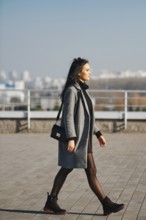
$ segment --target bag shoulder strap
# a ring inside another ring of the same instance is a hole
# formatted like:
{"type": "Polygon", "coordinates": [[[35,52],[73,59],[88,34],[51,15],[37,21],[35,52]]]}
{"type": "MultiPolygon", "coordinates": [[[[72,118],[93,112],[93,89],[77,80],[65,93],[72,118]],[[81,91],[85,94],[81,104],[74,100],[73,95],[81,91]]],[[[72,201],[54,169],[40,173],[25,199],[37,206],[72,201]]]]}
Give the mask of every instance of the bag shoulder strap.
{"type": "Polygon", "coordinates": [[[63,102],[62,102],[57,115],[56,120],[56,124],[58,122],[61,112],[63,106],[63,102]]]}

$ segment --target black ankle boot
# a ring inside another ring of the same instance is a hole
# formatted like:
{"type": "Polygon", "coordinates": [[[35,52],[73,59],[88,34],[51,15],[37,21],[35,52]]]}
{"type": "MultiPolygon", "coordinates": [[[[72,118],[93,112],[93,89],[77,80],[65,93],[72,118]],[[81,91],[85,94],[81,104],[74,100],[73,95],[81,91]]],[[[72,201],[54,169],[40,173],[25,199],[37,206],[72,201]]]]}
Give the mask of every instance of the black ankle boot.
{"type": "Polygon", "coordinates": [[[113,202],[107,197],[106,196],[102,203],[103,207],[103,215],[107,216],[108,215],[111,213],[115,213],[123,209],[124,208],[124,204],[118,204],[113,202]]]}
{"type": "Polygon", "coordinates": [[[49,192],[48,195],[46,203],[44,209],[44,211],[48,212],[50,214],[65,214],[66,212],[66,210],[65,209],[61,209],[57,203],[58,198],[56,197],[58,196],[53,196],[49,195],[49,192]]]}

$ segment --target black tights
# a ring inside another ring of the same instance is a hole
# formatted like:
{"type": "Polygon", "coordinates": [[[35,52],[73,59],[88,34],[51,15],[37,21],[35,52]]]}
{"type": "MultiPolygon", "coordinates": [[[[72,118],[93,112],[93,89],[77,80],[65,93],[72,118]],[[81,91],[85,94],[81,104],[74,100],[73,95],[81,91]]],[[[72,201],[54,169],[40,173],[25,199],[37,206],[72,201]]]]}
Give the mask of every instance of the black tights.
{"type": "MultiPolygon", "coordinates": [[[[92,153],[88,153],[87,160],[87,168],[85,169],[85,173],[86,173],[89,185],[91,189],[95,194],[101,202],[105,197],[104,193],[98,180],[96,176],[96,168],[94,160],[93,155],[92,153]]],[[[59,193],[68,175],[73,169],[69,169],[65,168],[62,167],[57,174],[54,180],[54,182],[52,190],[50,195],[54,196],[58,196],[59,193]]]]}

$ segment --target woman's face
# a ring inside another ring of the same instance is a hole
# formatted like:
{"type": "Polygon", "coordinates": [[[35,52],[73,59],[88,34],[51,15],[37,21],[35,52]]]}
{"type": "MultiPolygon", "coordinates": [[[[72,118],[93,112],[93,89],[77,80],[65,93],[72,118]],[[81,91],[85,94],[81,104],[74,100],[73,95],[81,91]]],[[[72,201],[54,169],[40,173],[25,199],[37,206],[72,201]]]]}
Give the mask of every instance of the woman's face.
{"type": "Polygon", "coordinates": [[[88,63],[86,63],[83,67],[80,73],[79,74],[79,80],[84,81],[86,81],[90,80],[91,74],[91,72],[90,67],[88,63]]]}

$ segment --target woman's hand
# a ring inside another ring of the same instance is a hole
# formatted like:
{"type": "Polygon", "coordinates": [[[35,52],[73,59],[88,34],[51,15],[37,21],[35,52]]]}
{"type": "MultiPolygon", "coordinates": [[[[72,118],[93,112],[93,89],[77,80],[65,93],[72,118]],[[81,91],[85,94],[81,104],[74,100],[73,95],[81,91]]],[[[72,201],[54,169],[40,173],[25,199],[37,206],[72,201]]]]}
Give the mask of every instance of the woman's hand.
{"type": "Polygon", "coordinates": [[[105,138],[101,135],[98,139],[100,146],[101,147],[105,147],[106,145],[106,143],[105,138]]]}
{"type": "Polygon", "coordinates": [[[69,140],[67,146],[67,150],[70,154],[71,153],[75,151],[75,141],[73,140],[69,140]]]}

